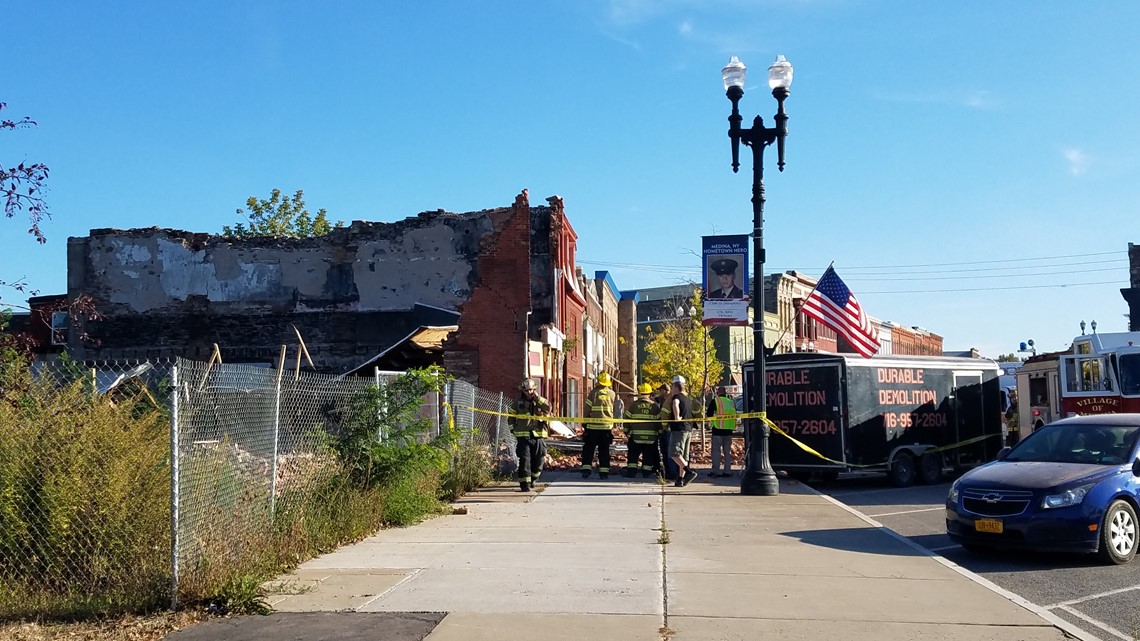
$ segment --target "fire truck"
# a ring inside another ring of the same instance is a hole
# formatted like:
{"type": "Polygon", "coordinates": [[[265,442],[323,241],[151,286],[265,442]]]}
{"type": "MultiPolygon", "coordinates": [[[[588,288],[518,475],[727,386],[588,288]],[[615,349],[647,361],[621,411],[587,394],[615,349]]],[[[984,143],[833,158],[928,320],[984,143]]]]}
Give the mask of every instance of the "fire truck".
{"type": "Polygon", "coordinates": [[[1024,438],[1036,429],[1061,417],[1060,398],[1058,388],[1060,351],[1035,355],[1027,359],[1024,365],[1015,374],[1016,382],[1020,438],[1024,438]]]}
{"type": "Polygon", "coordinates": [[[1059,356],[1058,378],[1061,416],[1133,412],[1140,412],[1140,332],[1098,333],[1082,334],[1074,339],[1071,352],[1059,356]]]}

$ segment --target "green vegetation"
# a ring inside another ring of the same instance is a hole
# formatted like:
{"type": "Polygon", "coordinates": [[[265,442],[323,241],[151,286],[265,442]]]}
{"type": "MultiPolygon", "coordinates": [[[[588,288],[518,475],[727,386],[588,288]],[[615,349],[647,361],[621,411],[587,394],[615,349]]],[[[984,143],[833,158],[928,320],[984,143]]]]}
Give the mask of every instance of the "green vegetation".
{"type": "Polygon", "coordinates": [[[279,189],[274,188],[269,199],[261,199],[251,196],[247,201],[248,213],[245,209],[237,208],[236,213],[247,218],[248,222],[239,222],[232,226],[223,226],[223,235],[233,237],[257,237],[262,236],[296,238],[305,238],[325,235],[335,228],[343,227],[343,221],[338,221],[334,224],[329,223],[326,210],[321,208],[314,217],[308,210],[303,197],[303,190],[297,190],[292,198],[284,197],[279,189]]]}
{"type": "MultiPolygon", "coordinates": [[[[654,386],[664,383],[669,384],[675,375],[683,375],[687,381],[686,392],[692,395],[700,395],[703,385],[714,384],[722,379],[724,365],[717,358],[715,347],[708,333],[710,328],[702,326],[703,309],[699,287],[683,308],[694,310],[692,318],[681,317],[664,323],[659,331],[651,333],[646,348],[646,360],[642,367],[643,380],[654,386]],[[707,372],[705,367],[707,358],[707,372]]],[[[694,407],[694,412],[703,412],[703,408],[694,407]]]]}
{"type": "Polygon", "coordinates": [[[151,608],[160,604],[168,595],[170,538],[169,425],[163,412],[143,409],[138,401],[124,398],[113,404],[94,397],[84,378],[60,387],[54,380],[32,381],[26,367],[7,366],[0,381],[0,521],[0,615],[50,612],[65,614],[151,608]]]}
{"type": "MultiPolygon", "coordinates": [[[[170,604],[170,415],[147,394],[108,396],[94,393],[91,377],[78,364],[65,362],[62,375],[33,381],[25,367],[4,367],[0,381],[0,524],[0,618],[86,617],[154,611],[170,604]]],[[[484,438],[450,429],[431,439],[431,419],[423,415],[423,394],[441,390],[448,380],[438,368],[410,372],[381,388],[358,393],[335,436],[321,431],[317,451],[291,470],[287,481],[280,475],[275,509],[270,509],[267,477],[249,465],[249,454],[228,438],[197,444],[180,457],[183,474],[194,471],[196,506],[186,505],[184,515],[196,514],[193,530],[180,536],[188,551],[181,557],[179,603],[216,612],[261,613],[269,611],[260,585],[306,560],[367,536],[383,527],[409,525],[443,512],[442,500],[451,499],[491,479],[491,462],[484,438]]]]}

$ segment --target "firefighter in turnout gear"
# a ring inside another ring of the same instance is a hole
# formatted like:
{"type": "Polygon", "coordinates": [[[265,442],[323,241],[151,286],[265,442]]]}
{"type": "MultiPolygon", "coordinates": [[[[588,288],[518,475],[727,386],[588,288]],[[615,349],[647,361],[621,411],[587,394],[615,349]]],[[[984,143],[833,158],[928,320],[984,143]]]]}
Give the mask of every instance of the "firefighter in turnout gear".
{"type": "Polygon", "coordinates": [[[598,471],[601,479],[608,478],[610,462],[610,446],[613,441],[613,426],[615,393],[611,388],[612,382],[609,373],[603,372],[598,376],[597,384],[585,400],[586,417],[584,427],[581,473],[583,478],[588,478],[591,474],[595,449],[598,455],[598,471]],[[591,422],[591,420],[603,419],[597,422],[591,422]]]}
{"type": "Polygon", "coordinates": [[[660,430],[659,411],[649,397],[653,390],[649,383],[643,383],[637,387],[638,397],[628,408],[624,418],[636,421],[652,421],[650,422],[626,422],[623,429],[628,437],[628,450],[625,477],[634,478],[640,469],[642,478],[646,478],[656,474],[658,463],[658,452],[657,441],[660,430]]]}
{"type": "Polygon", "coordinates": [[[518,459],[518,478],[521,491],[526,492],[533,488],[541,475],[546,454],[545,439],[547,435],[547,423],[546,419],[528,417],[550,416],[551,404],[537,393],[537,380],[527,377],[520,386],[521,395],[515,404],[515,411],[508,419],[508,424],[517,441],[516,452],[518,459]]]}

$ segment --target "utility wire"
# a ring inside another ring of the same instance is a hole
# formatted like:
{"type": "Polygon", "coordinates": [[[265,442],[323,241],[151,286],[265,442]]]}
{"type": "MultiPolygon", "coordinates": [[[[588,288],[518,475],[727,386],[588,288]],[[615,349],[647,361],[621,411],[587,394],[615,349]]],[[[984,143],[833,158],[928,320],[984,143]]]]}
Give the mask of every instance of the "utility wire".
{"type": "Polygon", "coordinates": [[[974,280],[1003,278],[1019,278],[1055,275],[1065,275],[1096,272],[1117,272],[1121,270],[1117,267],[1082,270],[1070,270],[1022,274],[994,275],[982,275],[927,277],[913,277],[879,278],[869,277],[862,275],[856,275],[846,279],[854,282],[875,282],[953,280],[974,280]]]}
{"type": "MultiPolygon", "coordinates": [[[[902,265],[890,265],[848,266],[844,268],[847,272],[855,270],[870,270],[903,269],[919,267],[942,267],[962,265],[993,265],[1003,263],[1038,261],[1054,261],[1064,259],[1115,255],[1119,256],[1119,251],[1023,258],[1000,259],[981,261],[971,261],[902,265]]],[[[648,271],[676,271],[685,272],[700,271],[686,266],[619,262],[615,261],[597,261],[586,259],[579,259],[579,263],[603,266],[618,267],[648,271]]],[[[1008,269],[1031,269],[1037,267],[1049,267],[1117,262],[1126,262],[1127,258],[1120,257],[1102,261],[1084,261],[1073,263],[1056,263],[1033,266],[1012,266],[981,268],[967,268],[956,270],[939,270],[943,271],[986,271],[1008,269]]],[[[797,267],[798,271],[821,271],[825,268],[813,267],[797,267]]],[[[773,272],[778,271],[772,267],[773,272]]]]}
{"type": "Polygon", "coordinates": [[[969,288],[953,289],[904,290],[870,291],[859,291],[858,295],[871,294],[901,294],[924,293],[967,292],[1033,289],[1079,287],[1110,284],[1121,284],[1119,280],[1108,281],[1056,284],[1013,286],[969,288]]]}

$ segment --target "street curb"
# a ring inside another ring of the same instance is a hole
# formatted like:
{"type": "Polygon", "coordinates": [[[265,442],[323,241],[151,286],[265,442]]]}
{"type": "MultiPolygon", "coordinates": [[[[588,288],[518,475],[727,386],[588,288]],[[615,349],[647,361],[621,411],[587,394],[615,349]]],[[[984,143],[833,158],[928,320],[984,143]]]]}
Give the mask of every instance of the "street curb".
{"type": "Polygon", "coordinates": [[[887,534],[923,555],[931,558],[948,568],[1033,613],[1037,615],[1067,635],[1082,641],[1104,641],[1099,637],[1094,636],[1082,629],[1018,595],[999,586],[979,575],[955,563],[885,526],[858,510],[849,506],[834,498],[806,485],[800,484],[804,488],[852,514],[878,530],[887,534]]]}

